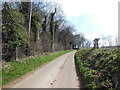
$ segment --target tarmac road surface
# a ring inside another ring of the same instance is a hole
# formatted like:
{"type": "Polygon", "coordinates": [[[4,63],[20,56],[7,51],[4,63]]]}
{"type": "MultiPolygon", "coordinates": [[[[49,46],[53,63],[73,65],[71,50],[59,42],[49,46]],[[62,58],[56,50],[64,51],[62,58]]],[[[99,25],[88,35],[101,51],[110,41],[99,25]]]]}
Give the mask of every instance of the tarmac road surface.
{"type": "Polygon", "coordinates": [[[74,55],[76,51],[74,51],[76,50],[72,51],[57,58],[44,66],[37,70],[35,72],[28,76],[24,79],[12,86],[11,88],[79,88],[79,81],[76,73],[74,61],[74,55]]]}

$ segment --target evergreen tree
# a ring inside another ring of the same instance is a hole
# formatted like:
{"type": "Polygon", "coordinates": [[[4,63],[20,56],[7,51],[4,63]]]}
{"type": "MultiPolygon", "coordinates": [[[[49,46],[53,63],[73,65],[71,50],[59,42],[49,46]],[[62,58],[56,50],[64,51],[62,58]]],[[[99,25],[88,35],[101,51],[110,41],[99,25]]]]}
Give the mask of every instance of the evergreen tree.
{"type": "Polygon", "coordinates": [[[6,3],[5,1],[4,6],[2,10],[2,39],[3,43],[2,41],[3,47],[2,45],[3,49],[3,59],[9,61],[13,59],[16,59],[18,51],[18,47],[20,47],[26,44],[28,40],[29,37],[28,36],[23,26],[24,26],[24,17],[18,10],[10,8],[7,2],[6,3]]]}
{"type": "Polygon", "coordinates": [[[31,0],[28,0],[31,2],[21,2],[20,8],[20,12],[25,16],[25,26],[26,30],[29,35],[30,39],[29,38],[29,43],[27,44],[26,45],[26,56],[32,55],[31,54],[31,41],[30,43],[31,38],[31,23],[32,9],[32,4],[31,0]]]}

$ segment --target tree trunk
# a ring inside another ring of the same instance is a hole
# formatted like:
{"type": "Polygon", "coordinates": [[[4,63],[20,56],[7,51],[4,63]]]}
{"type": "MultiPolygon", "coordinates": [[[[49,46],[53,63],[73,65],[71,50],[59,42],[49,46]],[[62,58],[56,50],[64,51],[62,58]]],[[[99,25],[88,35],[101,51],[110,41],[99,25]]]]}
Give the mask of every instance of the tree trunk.
{"type": "Polygon", "coordinates": [[[28,33],[30,38],[28,42],[29,42],[27,45],[27,54],[25,55],[29,56],[31,53],[31,42],[30,44],[31,38],[31,22],[32,10],[32,4],[31,0],[29,1],[29,5],[28,9],[29,7],[28,16],[28,33]]]}
{"type": "Polygon", "coordinates": [[[52,43],[51,44],[51,48],[53,52],[54,50],[54,45],[55,47],[54,42],[55,30],[55,25],[53,24],[55,24],[54,20],[54,16],[56,12],[56,7],[55,10],[52,14],[51,12],[51,19],[50,26],[51,38],[52,43]]]}
{"type": "Polygon", "coordinates": [[[31,0],[30,0],[29,5],[29,9],[28,16],[29,14],[28,20],[29,18],[28,28],[28,32],[30,36],[31,25],[31,21],[32,9],[32,4],[31,0]]]}
{"type": "Polygon", "coordinates": [[[16,45],[16,51],[15,60],[19,59],[18,58],[18,47],[16,45]]]}

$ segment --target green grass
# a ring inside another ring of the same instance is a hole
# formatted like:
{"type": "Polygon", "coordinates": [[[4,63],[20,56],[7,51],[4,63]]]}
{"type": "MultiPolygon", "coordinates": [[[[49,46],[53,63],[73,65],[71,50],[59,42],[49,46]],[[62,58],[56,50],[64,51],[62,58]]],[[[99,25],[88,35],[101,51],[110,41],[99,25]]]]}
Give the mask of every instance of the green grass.
{"type": "Polygon", "coordinates": [[[25,74],[31,71],[44,64],[51,61],[52,60],[53,60],[58,57],[68,52],[73,51],[71,50],[67,50],[65,51],[61,51],[53,53],[49,53],[48,55],[40,56],[38,56],[30,58],[23,60],[16,61],[10,62],[8,62],[4,63],[2,71],[2,85],[4,85],[12,81],[25,74]]]}
{"type": "Polygon", "coordinates": [[[81,72],[82,73],[84,77],[83,76],[84,82],[84,87],[93,89],[94,88],[99,88],[103,87],[106,88],[117,88],[119,87],[118,83],[120,83],[120,70],[119,72],[120,68],[120,50],[116,49],[103,49],[99,48],[101,49],[94,49],[96,50],[88,49],[82,49],[76,52],[75,56],[76,64],[79,70],[79,72],[81,72]]]}
{"type": "Polygon", "coordinates": [[[2,69],[0,67],[0,86],[2,86],[2,69]]]}

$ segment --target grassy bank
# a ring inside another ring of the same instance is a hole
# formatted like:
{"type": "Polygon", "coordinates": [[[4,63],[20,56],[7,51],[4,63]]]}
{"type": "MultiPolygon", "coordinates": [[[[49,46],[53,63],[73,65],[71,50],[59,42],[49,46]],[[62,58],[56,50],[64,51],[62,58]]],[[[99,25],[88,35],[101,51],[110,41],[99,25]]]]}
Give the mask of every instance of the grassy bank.
{"type": "Polygon", "coordinates": [[[64,51],[61,51],[53,53],[49,53],[48,55],[40,56],[38,56],[22,60],[15,61],[11,62],[7,62],[3,64],[2,75],[2,85],[4,85],[23,75],[31,71],[44,64],[62,55],[66,53],[71,51],[72,50],[68,50],[64,51]]]}
{"type": "Polygon", "coordinates": [[[77,51],[75,55],[76,64],[78,68],[79,72],[83,74],[84,86],[86,88],[116,88],[120,87],[120,70],[119,72],[120,68],[120,50],[116,49],[97,49],[93,50],[89,49],[82,49],[78,51],[77,51]]]}

